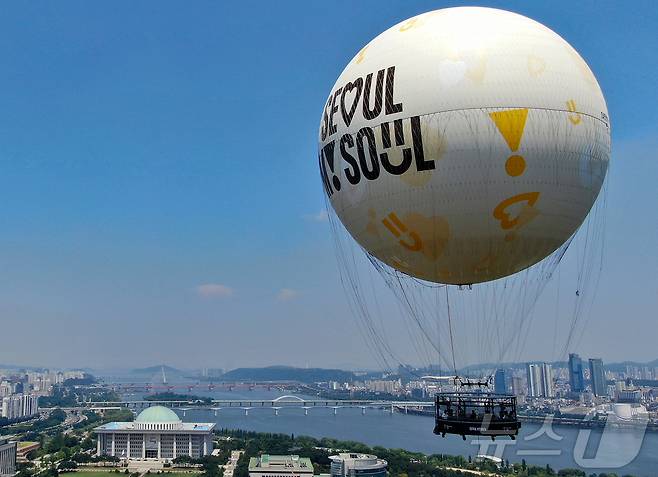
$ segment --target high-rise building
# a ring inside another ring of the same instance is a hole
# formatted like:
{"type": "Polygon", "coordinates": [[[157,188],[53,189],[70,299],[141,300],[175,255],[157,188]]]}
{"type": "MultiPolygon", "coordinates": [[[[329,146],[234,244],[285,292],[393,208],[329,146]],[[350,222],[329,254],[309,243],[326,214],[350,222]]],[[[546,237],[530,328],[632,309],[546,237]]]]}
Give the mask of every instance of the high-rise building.
{"type": "Polygon", "coordinates": [[[527,366],[527,374],[528,396],[533,397],[554,397],[552,373],[552,367],[549,363],[533,364],[528,363],[527,366]]]}
{"type": "Polygon", "coordinates": [[[554,392],[552,372],[552,366],[547,363],[542,363],[542,395],[545,397],[550,398],[554,397],[554,392]]]}
{"type": "Polygon", "coordinates": [[[531,397],[538,397],[542,396],[542,374],[540,365],[536,364],[526,364],[528,396],[531,397]]]}
{"type": "Polygon", "coordinates": [[[248,472],[250,477],[276,477],[291,476],[312,477],[314,474],[314,468],[309,458],[296,455],[274,455],[264,454],[259,457],[251,457],[249,463],[248,472]]]}
{"type": "Polygon", "coordinates": [[[512,376],[511,380],[512,386],[512,394],[513,394],[518,397],[519,396],[525,394],[525,390],[523,386],[523,381],[522,377],[518,376],[512,376]]]}
{"type": "Polygon", "coordinates": [[[379,458],[374,455],[354,453],[340,453],[340,454],[328,457],[331,461],[331,477],[387,477],[387,461],[379,458]]]}
{"type": "Polygon", "coordinates": [[[1,398],[12,395],[16,392],[16,386],[15,384],[8,381],[3,380],[0,384],[0,398],[1,398]]]}
{"type": "Polygon", "coordinates": [[[498,394],[506,394],[507,392],[506,373],[504,369],[496,369],[494,376],[494,392],[498,394]]]}
{"type": "Polygon", "coordinates": [[[2,398],[0,409],[1,411],[1,416],[10,419],[18,419],[35,415],[38,413],[38,396],[33,394],[17,394],[2,398]]]}
{"type": "Polygon", "coordinates": [[[578,393],[584,391],[584,380],[583,365],[582,360],[577,353],[570,353],[569,356],[569,380],[571,391],[574,393],[578,393]]]}
{"type": "Polygon", "coordinates": [[[16,442],[10,442],[8,438],[4,437],[0,437],[0,477],[7,477],[14,476],[16,469],[16,458],[17,446],[16,442]]]}
{"type": "Polygon", "coordinates": [[[592,386],[592,391],[595,396],[605,396],[607,390],[606,381],[602,359],[596,358],[590,358],[589,361],[590,375],[592,386]]]}

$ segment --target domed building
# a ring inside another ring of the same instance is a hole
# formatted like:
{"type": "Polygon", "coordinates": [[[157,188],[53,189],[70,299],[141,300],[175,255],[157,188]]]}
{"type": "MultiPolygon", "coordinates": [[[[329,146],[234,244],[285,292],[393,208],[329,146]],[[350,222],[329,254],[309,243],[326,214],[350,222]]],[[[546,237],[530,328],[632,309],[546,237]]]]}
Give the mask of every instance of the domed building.
{"type": "Polygon", "coordinates": [[[105,455],[128,459],[145,459],[172,460],[177,457],[186,456],[197,458],[208,455],[212,452],[212,433],[215,423],[192,423],[182,422],[175,412],[165,406],[152,406],[142,411],[133,422],[111,422],[95,428],[94,430],[98,437],[97,442],[97,456],[105,455]]]}

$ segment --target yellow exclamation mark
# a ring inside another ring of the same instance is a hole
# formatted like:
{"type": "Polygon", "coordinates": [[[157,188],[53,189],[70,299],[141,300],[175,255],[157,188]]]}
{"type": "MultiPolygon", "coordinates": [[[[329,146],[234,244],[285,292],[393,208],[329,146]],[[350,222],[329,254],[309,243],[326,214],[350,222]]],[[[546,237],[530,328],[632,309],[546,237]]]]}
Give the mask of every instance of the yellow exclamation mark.
{"type": "MultiPolygon", "coordinates": [[[[516,152],[519,148],[525,125],[528,113],[528,108],[516,109],[503,111],[493,112],[489,114],[501,134],[507,143],[512,152],[516,152]]],[[[526,162],[524,158],[516,153],[507,158],[505,165],[505,169],[508,175],[514,177],[522,175],[526,167],[526,162]]]]}

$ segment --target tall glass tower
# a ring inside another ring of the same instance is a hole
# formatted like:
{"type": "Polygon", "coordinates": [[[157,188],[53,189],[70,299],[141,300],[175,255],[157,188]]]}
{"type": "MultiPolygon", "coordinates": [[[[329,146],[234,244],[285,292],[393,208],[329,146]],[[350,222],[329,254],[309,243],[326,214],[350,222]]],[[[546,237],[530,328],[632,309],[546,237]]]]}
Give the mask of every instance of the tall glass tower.
{"type": "Polygon", "coordinates": [[[572,392],[577,393],[584,391],[584,380],[583,365],[582,360],[577,353],[570,353],[569,356],[569,377],[570,387],[572,392]]]}
{"type": "Polygon", "coordinates": [[[589,361],[590,374],[592,386],[592,390],[595,396],[605,396],[607,393],[607,389],[605,376],[602,359],[594,358],[590,358],[589,361]]]}
{"type": "Polygon", "coordinates": [[[494,375],[494,392],[497,394],[506,394],[507,392],[506,377],[506,373],[504,369],[497,369],[494,375]]]}

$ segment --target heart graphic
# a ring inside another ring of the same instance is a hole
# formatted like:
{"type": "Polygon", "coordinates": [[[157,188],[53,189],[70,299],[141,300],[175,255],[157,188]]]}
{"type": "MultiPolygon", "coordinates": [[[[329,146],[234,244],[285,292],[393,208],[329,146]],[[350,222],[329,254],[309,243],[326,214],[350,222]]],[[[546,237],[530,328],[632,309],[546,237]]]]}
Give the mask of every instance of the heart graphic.
{"type": "Polygon", "coordinates": [[[358,77],[355,81],[347,83],[344,87],[341,96],[341,110],[342,116],[346,126],[349,126],[352,120],[356,110],[360,98],[362,93],[363,85],[363,79],[358,77]],[[356,87],[356,93],[353,100],[352,104],[348,112],[345,106],[346,94],[350,93],[356,87]]]}

